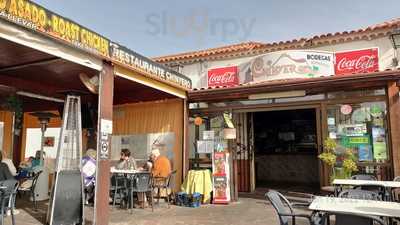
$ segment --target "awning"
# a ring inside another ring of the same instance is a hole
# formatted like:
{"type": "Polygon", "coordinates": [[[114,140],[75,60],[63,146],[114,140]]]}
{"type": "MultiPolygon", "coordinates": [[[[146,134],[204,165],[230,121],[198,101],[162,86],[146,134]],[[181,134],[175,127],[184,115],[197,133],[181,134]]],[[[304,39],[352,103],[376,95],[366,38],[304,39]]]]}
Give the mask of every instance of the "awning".
{"type": "Polygon", "coordinates": [[[234,86],[236,87],[202,89],[190,91],[188,95],[189,102],[216,102],[246,99],[251,95],[276,92],[288,91],[305,90],[307,94],[311,94],[320,93],[328,91],[335,91],[349,89],[353,90],[355,89],[381,87],[386,86],[388,81],[398,81],[400,78],[400,70],[391,70],[387,71],[383,71],[371,73],[366,73],[338,76],[314,78],[270,81],[256,84],[234,86]]]}

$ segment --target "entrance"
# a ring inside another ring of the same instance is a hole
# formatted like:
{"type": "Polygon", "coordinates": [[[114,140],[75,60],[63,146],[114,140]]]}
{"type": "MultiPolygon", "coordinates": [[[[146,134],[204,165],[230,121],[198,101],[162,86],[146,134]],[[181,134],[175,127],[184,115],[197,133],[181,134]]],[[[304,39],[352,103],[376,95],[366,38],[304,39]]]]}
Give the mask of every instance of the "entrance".
{"type": "Polygon", "coordinates": [[[254,137],[253,141],[254,151],[254,168],[255,172],[254,176],[256,188],[270,188],[298,192],[315,192],[319,190],[320,182],[318,155],[319,138],[318,125],[319,110],[312,108],[310,109],[302,109],[275,111],[253,112],[253,127],[254,137]]]}

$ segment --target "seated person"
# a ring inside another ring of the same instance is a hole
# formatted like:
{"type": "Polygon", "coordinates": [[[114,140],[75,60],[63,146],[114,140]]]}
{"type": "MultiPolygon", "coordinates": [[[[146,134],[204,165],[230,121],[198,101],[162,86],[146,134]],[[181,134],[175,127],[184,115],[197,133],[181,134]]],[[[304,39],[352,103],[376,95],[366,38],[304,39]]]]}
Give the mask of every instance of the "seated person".
{"type": "Polygon", "coordinates": [[[14,175],[13,177],[6,163],[1,162],[2,160],[2,154],[0,154],[0,181],[8,180],[10,179],[14,179],[14,175]]]}
{"type": "Polygon", "coordinates": [[[94,201],[94,196],[96,168],[96,159],[97,153],[96,151],[92,149],[87,149],[86,154],[82,159],[82,169],[84,181],[84,185],[85,203],[88,204],[94,201]]]}
{"type": "MultiPolygon", "coordinates": [[[[35,157],[29,157],[28,161],[26,162],[22,162],[20,166],[21,169],[19,173],[16,177],[16,179],[21,180],[22,180],[25,178],[29,178],[34,173],[36,173],[43,170],[43,166],[40,159],[40,150],[36,151],[35,157]]],[[[44,159],[45,153],[44,151],[41,158],[44,159]]]]}
{"type": "Polygon", "coordinates": [[[8,166],[10,173],[13,175],[11,176],[15,176],[17,175],[17,171],[15,166],[11,159],[7,158],[5,151],[1,151],[2,157],[2,161],[0,161],[4,163],[8,166]]]}
{"type": "Polygon", "coordinates": [[[171,171],[171,165],[169,160],[166,156],[162,156],[161,157],[160,152],[158,149],[154,149],[151,153],[151,159],[153,163],[152,168],[152,173],[153,177],[157,177],[166,178],[170,175],[171,171]]]}
{"type": "Polygon", "coordinates": [[[134,158],[132,156],[131,158],[131,153],[129,149],[122,149],[120,155],[120,159],[116,167],[116,169],[125,170],[136,170],[137,168],[136,162],[134,158]]]}

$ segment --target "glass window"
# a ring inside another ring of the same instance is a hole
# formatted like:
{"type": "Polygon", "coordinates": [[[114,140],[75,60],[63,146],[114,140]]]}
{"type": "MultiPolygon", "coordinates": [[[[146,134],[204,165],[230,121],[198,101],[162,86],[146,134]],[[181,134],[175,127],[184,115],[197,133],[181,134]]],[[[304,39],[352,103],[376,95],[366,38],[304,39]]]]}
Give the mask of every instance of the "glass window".
{"type": "Polygon", "coordinates": [[[362,172],[374,173],[375,167],[361,166],[367,163],[384,163],[389,162],[388,139],[387,134],[388,130],[387,125],[386,106],[385,102],[364,102],[364,103],[332,105],[328,107],[327,112],[328,137],[336,141],[337,146],[336,151],[338,164],[340,165],[347,150],[351,150],[355,157],[357,163],[362,172]]]}

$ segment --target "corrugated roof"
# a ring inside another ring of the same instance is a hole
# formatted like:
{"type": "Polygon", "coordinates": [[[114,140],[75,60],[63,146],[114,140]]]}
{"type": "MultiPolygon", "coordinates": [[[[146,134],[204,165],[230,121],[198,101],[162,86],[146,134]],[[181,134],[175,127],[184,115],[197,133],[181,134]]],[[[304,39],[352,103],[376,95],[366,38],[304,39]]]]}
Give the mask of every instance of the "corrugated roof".
{"type": "Polygon", "coordinates": [[[188,62],[197,61],[203,59],[217,59],[258,54],[266,52],[283,50],[305,48],[307,47],[327,44],[332,44],[357,40],[378,38],[389,34],[392,29],[400,28],[400,18],[397,18],[370,26],[362,29],[318,35],[308,38],[292,39],[294,40],[269,43],[253,42],[248,42],[196,51],[181,53],[153,58],[156,62],[163,63],[188,62]]]}

